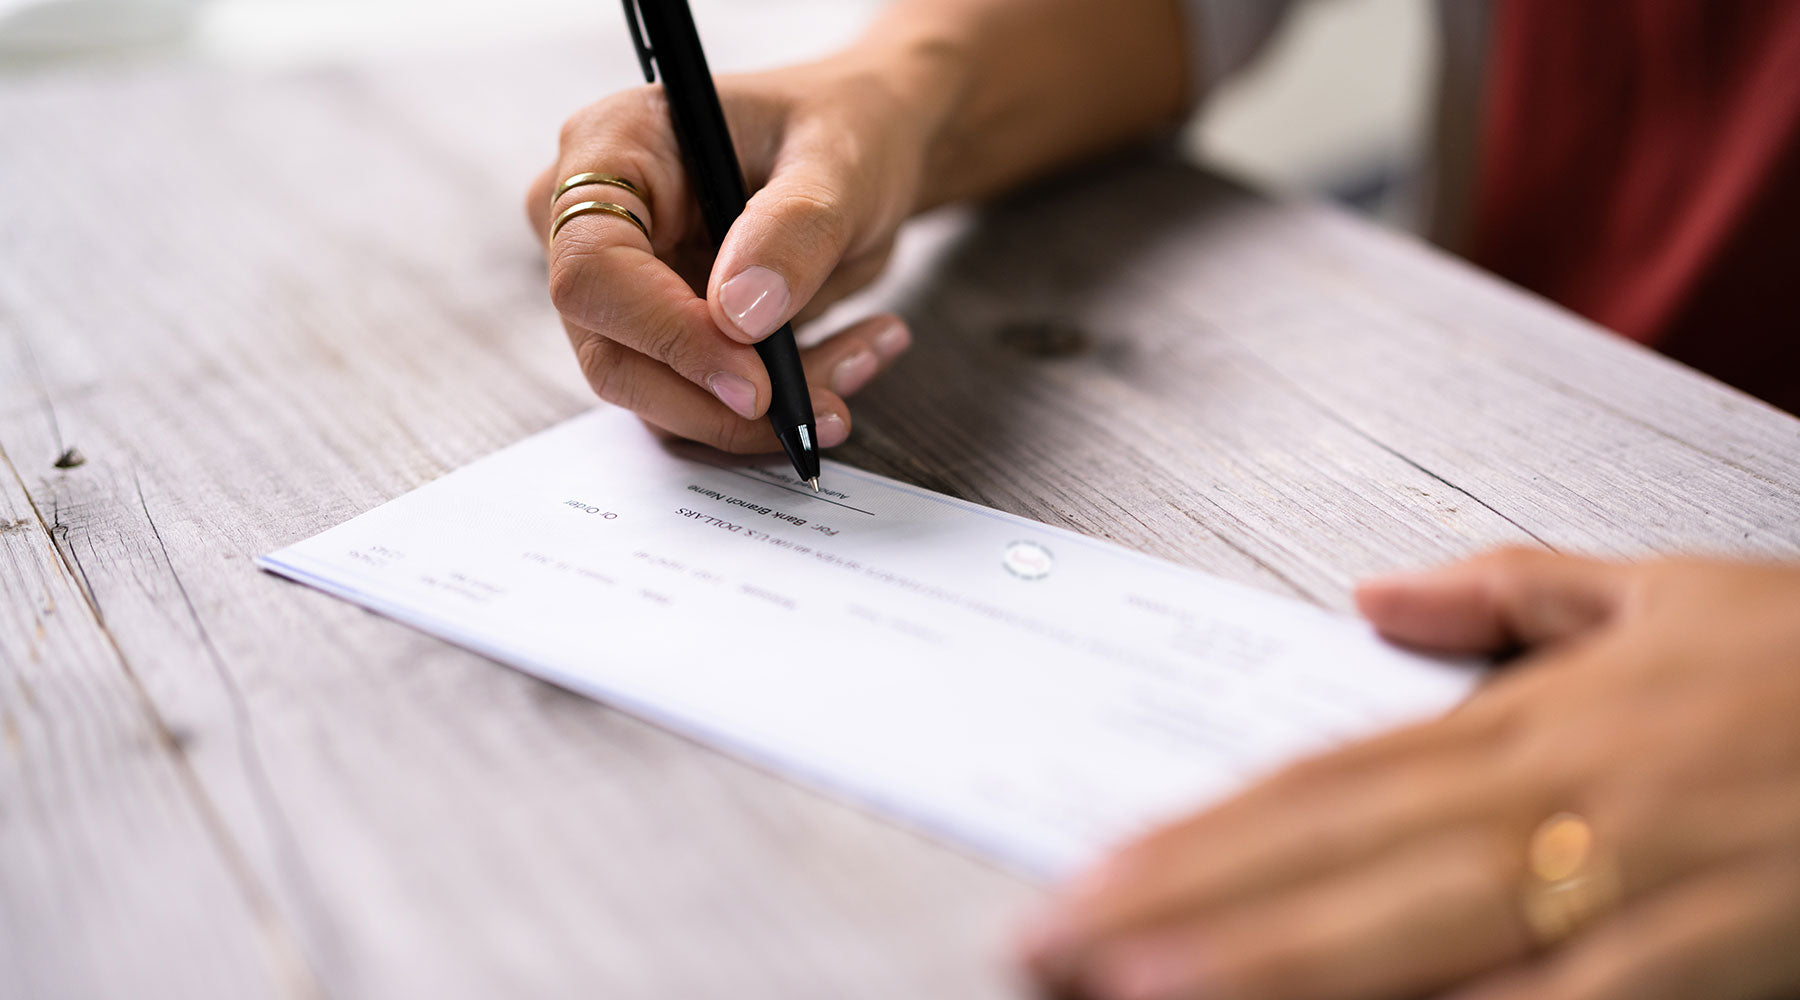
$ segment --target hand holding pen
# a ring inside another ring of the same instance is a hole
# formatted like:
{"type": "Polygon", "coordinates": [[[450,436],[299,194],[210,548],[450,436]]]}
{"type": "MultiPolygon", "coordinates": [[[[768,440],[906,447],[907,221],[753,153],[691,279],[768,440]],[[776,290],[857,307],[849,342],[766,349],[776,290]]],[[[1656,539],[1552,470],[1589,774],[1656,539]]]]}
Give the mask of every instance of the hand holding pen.
{"type": "MultiPolygon", "coordinates": [[[[737,144],[750,199],[721,242],[710,235],[659,85],[624,91],[589,107],[566,123],[557,162],[533,184],[526,207],[537,232],[547,240],[550,291],[589,383],[602,398],[633,411],[660,430],[738,453],[774,452],[783,448],[767,418],[776,388],[755,346],[797,319],[804,320],[875,277],[885,261],[897,228],[915,202],[921,129],[905,125],[906,109],[867,87],[865,62],[841,60],[718,82],[719,96],[737,144]]],[[[845,402],[908,347],[911,334],[896,316],[873,316],[801,353],[819,448],[832,448],[848,436],[851,418],[845,402]]]]}

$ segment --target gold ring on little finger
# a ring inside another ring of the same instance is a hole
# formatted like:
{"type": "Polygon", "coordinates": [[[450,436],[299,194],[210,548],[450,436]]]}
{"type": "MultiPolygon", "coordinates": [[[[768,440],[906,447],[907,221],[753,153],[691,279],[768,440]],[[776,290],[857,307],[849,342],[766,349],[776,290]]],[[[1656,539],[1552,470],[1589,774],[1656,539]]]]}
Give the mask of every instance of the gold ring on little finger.
{"type": "Polygon", "coordinates": [[[1538,946],[1546,948],[1558,945],[1614,909],[1620,896],[1619,877],[1609,854],[1599,848],[1593,829],[1583,817],[1569,812],[1560,812],[1543,821],[1531,836],[1527,851],[1527,870],[1520,896],[1522,916],[1538,946]]]}

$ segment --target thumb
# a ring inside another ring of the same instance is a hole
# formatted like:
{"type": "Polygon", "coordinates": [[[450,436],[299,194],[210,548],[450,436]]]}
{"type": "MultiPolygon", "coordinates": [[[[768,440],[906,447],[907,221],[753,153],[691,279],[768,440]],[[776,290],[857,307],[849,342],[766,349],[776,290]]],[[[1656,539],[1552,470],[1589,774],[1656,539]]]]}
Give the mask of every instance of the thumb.
{"type": "Polygon", "coordinates": [[[714,322],[731,337],[745,343],[758,342],[796,315],[843,260],[856,232],[861,213],[845,179],[809,163],[778,172],[751,199],[727,235],[712,269],[707,298],[714,322]]]}
{"type": "Polygon", "coordinates": [[[1445,652],[1493,652],[1515,645],[1534,646],[1573,638],[1606,624],[1623,604],[1633,570],[1624,565],[1527,549],[1504,549],[1442,568],[1369,580],[1357,586],[1356,601],[1359,609],[1384,637],[1406,645],[1445,652]]]}

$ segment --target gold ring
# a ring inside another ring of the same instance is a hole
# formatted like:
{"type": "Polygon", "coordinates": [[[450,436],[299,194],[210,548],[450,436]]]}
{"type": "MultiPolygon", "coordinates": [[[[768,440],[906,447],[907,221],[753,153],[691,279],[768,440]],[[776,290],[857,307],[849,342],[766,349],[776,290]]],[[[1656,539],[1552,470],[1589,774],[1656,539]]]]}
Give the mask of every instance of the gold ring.
{"type": "Polygon", "coordinates": [[[636,214],[624,207],[615,203],[598,201],[588,201],[575,204],[564,210],[555,220],[550,231],[547,243],[553,243],[557,235],[567,222],[576,217],[587,214],[602,213],[614,215],[631,223],[649,240],[650,235],[646,225],[636,214]]]}
{"type": "Polygon", "coordinates": [[[639,186],[624,178],[616,175],[594,172],[586,172],[573,175],[561,182],[551,199],[552,204],[564,194],[576,187],[592,184],[608,185],[620,188],[631,193],[646,205],[650,204],[647,195],[639,186]]]}
{"type": "Polygon", "coordinates": [[[1584,818],[1570,812],[1557,813],[1540,824],[1530,839],[1527,855],[1527,873],[1521,894],[1521,908],[1526,923],[1540,948],[1559,944],[1615,907],[1621,890],[1616,869],[1598,848],[1593,830],[1584,818]]]}

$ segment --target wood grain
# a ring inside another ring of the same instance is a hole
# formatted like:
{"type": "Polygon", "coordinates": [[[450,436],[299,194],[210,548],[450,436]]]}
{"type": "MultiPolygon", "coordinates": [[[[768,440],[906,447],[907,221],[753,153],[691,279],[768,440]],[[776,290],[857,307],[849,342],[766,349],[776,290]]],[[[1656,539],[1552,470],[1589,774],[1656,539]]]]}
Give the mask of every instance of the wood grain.
{"type": "Polygon", "coordinates": [[[0,944],[0,992],[21,997],[308,995],[309,982],[277,917],[221,829],[178,746],[182,736],[163,725],[55,544],[69,539],[51,484],[41,483],[53,506],[37,508],[4,453],[0,455],[0,944]]]}
{"type": "MultiPolygon", "coordinates": [[[[1079,455],[1111,465],[1064,468],[1051,484],[1084,476],[1109,501],[1151,485],[1130,518],[1081,516],[1043,503],[1040,483],[1010,500],[1041,516],[1221,573],[1196,531],[1167,539],[1167,507],[1206,512],[1205,528],[1302,594],[1341,607],[1350,580],[1375,571],[1430,562],[1501,542],[1610,555],[1688,552],[1791,558],[1800,548],[1800,421],[1454,262],[1406,237],[1375,231],[1327,207],[1269,202],[1171,161],[1150,157],[1118,167],[1106,179],[1053,182],[988,213],[937,272],[970,280],[926,280],[904,300],[927,333],[957,342],[942,369],[913,376],[936,393],[947,380],[977,379],[999,393],[1018,383],[1030,398],[991,396],[980,417],[984,453],[962,461],[1012,470],[1079,455]],[[1042,316],[1084,330],[1090,346],[1073,357],[1029,358],[1005,350],[997,331],[1042,316]],[[1039,452],[1022,463],[1005,442],[1008,421],[1027,428],[1039,452]]],[[[869,459],[895,472],[969,419],[963,408],[898,380],[877,390],[878,415],[903,435],[869,459]]]]}
{"type": "MultiPolygon", "coordinates": [[[[198,71],[14,82],[0,93],[0,129],[29,137],[0,162],[0,224],[0,447],[11,464],[0,490],[6,763],[0,778],[0,965],[33,995],[245,996],[994,997],[1015,994],[1002,947],[1010,923],[1043,891],[666,733],[251,568],[250,558],[323,529],[589,405],[543,291],[542,265],[518,204],[564,113],[630,79],[631,63],[594,58],[611,36],[520,54],[268,76],[198,71]],[[74,446],[85,463],[53,467],[74,446]]],[[[856,434],[841,456],[875,470],[1336,608],[1357,576],[1509,542],[1616,553],[1701,549],[1792,557],[1800,543],[1800,423],[1415,245],[1313,205],[1269,202],[1149,151],[976,212],[943,212],[909,231],[891,277],[817,327],[885,303],[912,317],[919,346],[855,406],[856,434]]]]}

